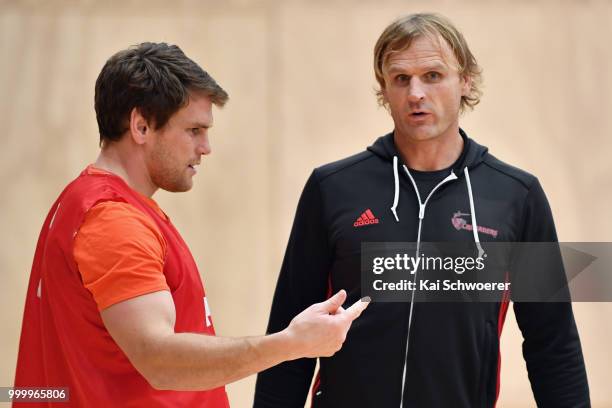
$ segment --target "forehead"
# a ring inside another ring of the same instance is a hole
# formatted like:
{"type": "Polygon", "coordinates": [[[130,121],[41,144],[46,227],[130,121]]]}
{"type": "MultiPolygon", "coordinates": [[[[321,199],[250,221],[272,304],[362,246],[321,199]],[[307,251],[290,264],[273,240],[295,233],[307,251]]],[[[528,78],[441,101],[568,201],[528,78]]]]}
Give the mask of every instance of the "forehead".
{"type": "Polygon", "coordinates": [[[183,125],[194,125],[198,124],[202,125],[211,126],[213,121],[212,108],[213,103],[208,96],[194,93],[190,93],[188,103],[177,111],[170,119],[170,121],[183,125]]]}
{"type": "Polygon", "coordinates": [[[419,35],[412,40],[409,47],[396,51],[390,51],[383,66],[383,70],[387,72],[392,72],[396,70],[402,70],[416,68],[458,69],[459,64],[449,44],[440,35],[419,35]]]}

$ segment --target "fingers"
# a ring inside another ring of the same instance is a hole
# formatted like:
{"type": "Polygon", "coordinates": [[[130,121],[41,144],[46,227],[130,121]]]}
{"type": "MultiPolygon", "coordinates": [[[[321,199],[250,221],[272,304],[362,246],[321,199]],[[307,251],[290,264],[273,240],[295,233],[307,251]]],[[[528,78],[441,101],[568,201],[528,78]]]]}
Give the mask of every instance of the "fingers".
{"type": "Polygon", "coordinates": [[[371,300],[368,296],[356,301],[356,302],[348,308],[346,309],[345,314],[348,318],[352,321],[359,317],[362,312],[367,308],[371,300]]]}
{"type": "Polygon", "coordinates": [[[343,304],[346,299],[347,294],[345,290],[340,290],[334,295],[325,301],[320,304],[323,310],[328,313],[335,313],[338,309],[343,304]]]}
{"type": "Polygon", "coordinates": [[[331,313],[331,315],[337,315],[341,314],[345,312],[345,310],[341,305],[336,311],[331,313]]]}

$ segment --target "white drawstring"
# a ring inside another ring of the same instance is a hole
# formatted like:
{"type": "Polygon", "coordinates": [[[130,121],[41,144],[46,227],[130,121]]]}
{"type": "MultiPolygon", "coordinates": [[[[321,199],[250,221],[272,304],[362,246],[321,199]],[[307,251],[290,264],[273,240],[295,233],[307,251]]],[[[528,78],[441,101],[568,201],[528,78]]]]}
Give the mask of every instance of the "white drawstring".
{"type": "Polygon", "coordinates": [[[482,259],[485,251],[483,249],[480,242],[479,237],[475,209],[472,190],[470,177],[469,172],[467,166],[464,168],[464,172],[466,179],[466,183],[468,191],[470,207],[471,215],[471,220],[474,240],[478,249],[478,259],[482,259]]]}
{"type": "MultiPolygon", "coordinates": [[[[482,258],[484,256],[485,252],[479,240],[478,227],[476,216],[473,196],[470,177],[468,168],[465,166],[464,171],[469,199],[472,229],[474,240],[478,249],[478,258],[482,258]]],[[[394,195],[393,206],[390,208],[397,223],[399,222],[399,218],[397,214],[397,209],[399,201],[399,196],[400,192],[399,188],[398,157],[394,155],[393,160],[394,184],[394,195]]],[[[415,191],[419,200],[420,207],[419,210],[419,219],[423,219],[425,206],[421,202],[416,184],[412,178],[407,168],[405,168],[406,172],[411,180],[415,188],[415,191]]],[[[444,182],[457,178],[451,171],[451,175],[442,181],[444,182]]]]}
{"type": "MultiPolygon", "coordinates": [[[[424,218],[426,205],[433,193],[443,184],[457,178],[453,171],[443,180],[434,187],[424,202],[422,202],[416,183],[405,164],[404,169],[414,188],[419,204],[419,222],[417,238],[417,246],[416,257],[419,257],[422,222],[424,218]]],[[[468,168],[465,166],[464,171],[468,192],[474,240],[478,249],[478,259],[482,258],[484,254],[479,238],[473,197],[471,183],[468,168]]],[[[414,300],[414,289],[412,293],[409,317],[407,338],[405,350],[403,371],[402,376],[402,384],[400,400],[400,408],[403,408],[403,401],[407,371],[407,364],[410,335],[412,323],[414,300]]],[[[391,209],[396,221],[399,222],[399,218],[396,211],[399,201],[399,186],[398,159],[396,155],[393,158],[394,184],[395,189],[393,205],[391,209]]],[[[416,279],[416,269],[413,279],[413,286],[416,279]]]]}
{"type": "Polygon", "coordinates": [[[394,181],[394,188],[395,186],[394,194],[394,198],[393,205],[391,208],[391,210],[395,218],[396,222],[399,222],[399,219],[397,215],[396,209],[398,204],[399,198],[399,184],[398,167],[397,169],[398,164],[398,160],[397,156],[394,156],[393,159],[394,181]]]}

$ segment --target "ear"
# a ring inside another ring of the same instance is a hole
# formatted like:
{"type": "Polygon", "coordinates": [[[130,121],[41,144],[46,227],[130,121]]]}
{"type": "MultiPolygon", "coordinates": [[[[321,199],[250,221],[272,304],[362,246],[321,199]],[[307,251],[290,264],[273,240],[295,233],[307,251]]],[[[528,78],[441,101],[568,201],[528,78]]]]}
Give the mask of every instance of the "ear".
{"type": "Polygon", "coordinates": [[[148,135],[151,131],[149,124],[142,114],[140,113],[139,109],[135,107],[132,110],[130,114],[130,120],[129,125],[130,135],[132,139],[135,143],[140,145],[145,143],[148,135]]]}
{"type": "Polygon", "coordinates": [[[380,101],[382,104],[382,106],[389,110],[388,96],[387,91],[385,86],[381,86],[380,89],[380,97],[381,97],[380,101]]]}
{"type": "Polygon", "coordinates": [[[466,96],[470,94],[472,83],[472,77],[468,75],[463,75],[462,96],[466,96]]]}

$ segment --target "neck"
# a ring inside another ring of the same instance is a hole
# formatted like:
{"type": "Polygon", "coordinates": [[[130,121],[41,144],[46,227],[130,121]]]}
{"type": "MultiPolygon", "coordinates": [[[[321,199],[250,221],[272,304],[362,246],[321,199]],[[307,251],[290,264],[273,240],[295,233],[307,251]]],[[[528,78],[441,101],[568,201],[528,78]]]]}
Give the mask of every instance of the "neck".
{"type": "Polygon", "coordinates": [[[422,171],[435,171],[445,169],[451,166],[460,156],[463,150],[464,143],[457,127],[454,132],[432,138],[425,140],[416,140],[412,138],[399,136],[397,132],[393,135],[396,147],[404,163],[411,169],[422,171]]]}
{"type": "Polygon", "coordinates": [[[127,152],[120,145],[123,141],[115,142],[103,147],[97,159],[94,164],[95,167],[108,171],[118,176],[124,180],[129,187],[148,197],[152,197],[157,188],[151,180],[146,169],[144,161],[138,152],[127,152]]]}

